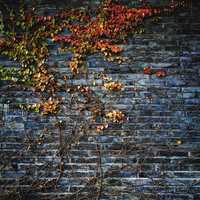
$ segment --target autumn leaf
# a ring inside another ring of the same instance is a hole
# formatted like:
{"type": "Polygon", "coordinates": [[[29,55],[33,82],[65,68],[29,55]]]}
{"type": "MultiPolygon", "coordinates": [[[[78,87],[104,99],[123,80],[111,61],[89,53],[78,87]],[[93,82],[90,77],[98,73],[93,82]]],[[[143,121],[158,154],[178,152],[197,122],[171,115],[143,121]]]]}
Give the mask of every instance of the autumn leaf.
{"type": "Polygon", "coordinates": [[[160,70],[156,72],[156,76],[159,78],[162,78],[167,76],[167,72],[164,70],[160,70]]]}
{"type": "Polygon", "coordinates": [[[144,74],[151,75],[152,73],[152,67],[150,66],[146,67],[144,69],[144,74]]]}
{"type": "Polygon", "coordinates": [[[104,86],[107,90],[114,91],[118,91],[123,90],[121,89],[125,86],[121,83],[115,82],[111,82],[109,83],[105,83],[104,86]]]}
{"type": "Polygon", "coordinates": [[[110,121],[120,123],[124,121],[125,117],[125,115],[120,111],[114,111],[116,110],[109,112],[106,114],[106,116],[110,121]]]}

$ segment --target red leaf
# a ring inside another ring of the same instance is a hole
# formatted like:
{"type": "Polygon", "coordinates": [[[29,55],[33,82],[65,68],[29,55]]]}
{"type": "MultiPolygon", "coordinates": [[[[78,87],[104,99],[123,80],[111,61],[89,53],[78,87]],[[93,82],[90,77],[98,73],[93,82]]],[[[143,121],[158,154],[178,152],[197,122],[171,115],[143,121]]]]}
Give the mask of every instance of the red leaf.
{"type": "Polygon", "coordinates": [[[151,75],[152,73],[152,67],[148,66],[149,67],[145,67],[144,70],[144,74],[151,75]]]}
{"type": "Polygon", "coordinates": [[[159,70],[156,72],[156,76],[159,78],[162,78],[167,76],[167,72],[164,70],[159,70]]]}

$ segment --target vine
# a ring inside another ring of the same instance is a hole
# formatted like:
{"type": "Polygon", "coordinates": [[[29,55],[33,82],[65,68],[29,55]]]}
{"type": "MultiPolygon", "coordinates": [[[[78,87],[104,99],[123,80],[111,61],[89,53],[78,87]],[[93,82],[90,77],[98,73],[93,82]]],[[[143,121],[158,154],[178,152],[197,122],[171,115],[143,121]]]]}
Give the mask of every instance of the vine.
{"type": "MultiPolygon", "coordinates": [[[[65,160],[64,158],[72,147],[79,143],[80,139],[88,133],[88,130],[93,130],[99,134],[108,128],[110,124],[121,124],[127,120],[126,114],[119,110],[107,110],[106,103],[101,100],[102,96],[97,94],[91,86],[73,84],[73,81],[81,78],[88,79],[89,71],[86,60],[89,55],[100,54],[108,61],[119,63],[128,62],[128,58],[121,56],[121,54],[124,50],[122,45],[127,43],[127,39],[132,35],[138,33],[139,28],[146,19],[166,13],[170,13],[183,5],[172,0],[169,6],[153,8],[149,5],[145,4],[141,7],[137,8],[130,8],[124,5],[108,0],[103,2],[97,10],[97,16],[92,16],[87,10],[79,9],[64,10],[52,16],[39,16],[33,6],[27,10],[22,2],[18,14],[11,10],[9,14],[9,23],[6,31],[0,20],[0,29],[4,35],[0,39],[0,54],[18,62],[21,68],[12,68],[0,67],[0,80],[12,81],[13,84],[29,86],[31,90],[38,94],[41,101],[33,104],[21,104],[19,107],[24,110],[36,112],[46,116],[56,116],[61,113],[76,112],[82,117],[83,124],[79,123],[79,128],[76,127],[71,130],[69,143],[66,142],[64,136],[65,124],[68,122],[57,119],[55,126],[59,134],[59,147],[58,156],[60,161],[58,165],[58,176],[50,181],[43,181],[39,180],[33,181],[32,186],[36,191],[41,191],[50,188],[57,188],[65,170],[65,160]],[[70,72],[61,77],[60,73],[55,73],[48,64],[48,58],[51,56],[47,39],[59,45],[58,52],[69,52],[73,54],[72,58],[68,61],[68,65],[70,72]],[[70,98],[63,98],[59,93],[63,92],[70,98]],[[70,34],[62,34],[67,30],[70,34]]],[[[90,179],[85,185],[91,184],[97,188],[97,192],[96,199],[99,200],[103,192],[104,177],[101,160],[101,145],[97,144],[98,157],[97,166],[99,175],[90,179]]],[[[121,92],[126,86],[118,81],[114,81],[104,73],[98,73],[97,78],[102,80],[103,85],[96,85],[100,88],[110,94],[121,92]]],[[[163,70],[153,71],[151,65],[144,69],[144,74],[151,75],[155,74],[159,78],[167,77],[167,72],[163,70]]],[[[71,199],[76,198],[85,189],[81,189],[71,196],[71,199]]],[[[41,137],[37,141],[35,146],[43,144],[45,138],[41,137]]],[[[26,149],[30,150],[31,146],[26,149]]]]}

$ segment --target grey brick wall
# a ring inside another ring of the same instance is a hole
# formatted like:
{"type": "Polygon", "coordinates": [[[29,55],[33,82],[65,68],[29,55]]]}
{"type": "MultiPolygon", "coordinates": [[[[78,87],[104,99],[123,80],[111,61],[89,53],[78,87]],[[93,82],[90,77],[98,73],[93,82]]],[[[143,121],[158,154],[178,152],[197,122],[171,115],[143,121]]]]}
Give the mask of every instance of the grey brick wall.
{"type": "MultiPolygon", "coordinates": [[[[29,191],[30,184],[35,180],[50,180],[59,174],[59,165],[60,159],[58,155],[59,132],[54,125],[58,120],[66,121],[66,126],[63,132],[66,143],[70,142],[70,136],[73,132],[74,120],[84,124],[83,119],[74,112],[62,113],[57,116],[44,117],[36,113],[27,112],[16,108],[17,104],[38,102],[38,97],[32,91],[18,87],[13,87],[4,81],[0,81],[0,169],[0,199],[5,200],[3,194],[16,188],[18,195],[9,199],[44,199],[49,200],[72,199],[96,199],[90,194],[97,192],[94,186],[89,185],[81,192],[81,188],[86,185],[90,178],[99,174],[99,163],[101,163],[104,179],[101,200],[134,200],[138,199],[167,200],[200,200],[200,117],[200,79],[199,75],[200,69],[200,16],[199,11],[200,1],[192,1],[190,9],[184,9],[168,16],[162,16],[157,24],[149,19],[145,24],[145,34],[133,36],[125,47],[123,54],[131,59],[131,64],[120,64],[108,63],[99,55],[89,56],[88,61],[90,72],[103,71],[115,80],[121,81],[126,85],[124,90],[116,95],[106,95],[103,100],[107,103],[107,108],[115,108],[123,110],[130,120],[120,125],[111,124],[103,134],[96,134],[92,131],[81,137],[79,142],[71,146],[70,150],[64,155],[64,173],[56,188],[52,188],[40,191],[29,191]],[[146,65],[150,65],[155,69],[165,69],[170,76],[160,79],[155,76],[143,75],[143,69],[146,65]],[[44,138],[44,143],[40,144],[35,143],[40,137],[44,138]],[[99,149],[101,154],[101,162],[98,155],[99,149]],[[31,140],[32,146],[28,145],[31,140]]],[[[52,70],[58,71],[62,75],[69,71],[66,60],[71,56],[66,54],[59,54],[52,44],[51,55],[48,62],[52,67],[57,63],[57,68],[52,70]]],[[[9,66],[11,62],[1,57],[0,62],[9,66]]],[[[85,84],[92,84],[88,79],[85,84]]],[[[133,1],[125,1],[131,4],[133,1]]],[[[151,1],[155,4],[159,1],[151,1]]],[[[83,80],[77,80],[77,84],[83,80]]]]}

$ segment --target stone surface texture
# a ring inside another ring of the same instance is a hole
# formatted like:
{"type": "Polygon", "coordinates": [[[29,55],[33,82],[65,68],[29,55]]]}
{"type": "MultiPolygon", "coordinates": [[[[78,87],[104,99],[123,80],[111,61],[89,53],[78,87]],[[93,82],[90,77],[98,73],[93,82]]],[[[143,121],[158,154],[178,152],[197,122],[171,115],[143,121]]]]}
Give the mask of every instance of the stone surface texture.
{"type": "MultiPolygon", "coordinates": [[[[104,177],[102,194],[99,200],[158,200],[200,200],[200,59],[200,1],[192,1],[190,8],[181,10],[167,16],[161,16],[157,23],[150,19],[145,22],[145,34],[136,35],[129,39],[128,44],[124,46],[125,50],[122,54],[129,57],[132,61],[128,64],[118,64],[105,62],[101,55],[89,56],[87,61],[91,71],[103,71],[115,80],[125,83],[125,89],[117,95],[105,96],[103,100],[107,103],[108,109],[113,108],[123,110],[128,118],[128,122],[118,125],[112,125],[102,134],[96,134],[92,131],[81,137],[80,142],[72,147],[64,158],[64,174],[59,183],[57,188],[25,194],[24,199],[53,200],[76,199],[72,194],[83,187],[91,177],[96,176],[98,165],[97,145],[101,150],[101,163],[104,177]],[[164,78],[143,74],[143,67],[150,65],[155,69],[165,69],[169,75],[164,78]]],[[[57,155],[58,149],[58,129],[52,129],[54,123],[59,119],[68,121],[64,131],[65,139],[69,140],[74,121],[81,119],[74,113],[62,113],[57,116],[44,117],[39,114],[20,110],[15,107],[19,103],[34,103],[39,100],[33,92],[14,87],[9,88],[8,82],[2,81],[0,87],[0,165],[2,169],[0,175],[0,199],[5,200],[1,196],[5,191],[15,188],[26,188],[30,186],[30,182],[38,178],[42,180],[49,180],[56,177],[59,171],[58,167],[59,159],[57,155]],[[37,140],[46,128],[51,130],[45,137],[45,144],[37,145],[32,148],[27,146],[27,140],[37,140]]],[[[57,64],[57,70],[64,74],[69,71],[67,59],[72,56],[68,54],[59,54],[52,43],[50,59],[48,61],[49,65],[57,64]]],[[[12,62],[0,57],[0,63],[9,66],[12,62]]],[[[43,8],[54,12],[54,7],[44,3],[43,8]]],[[[92,84],[89,80],[76,80],[75,84],[83,83],[92,84]]],[[[83,198],[84,191],[77,194],[77,199],[83,198]]],[[[133,6],[134,1],[126,1],[128,5],[133,6]]],[[[88,187],[85,192],[92,192],[92,188],[88,187]]],[[[160,2],[151,0],[153,6],[160,2]]]]}

